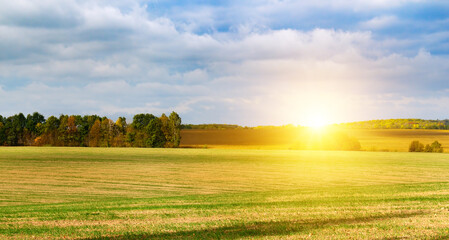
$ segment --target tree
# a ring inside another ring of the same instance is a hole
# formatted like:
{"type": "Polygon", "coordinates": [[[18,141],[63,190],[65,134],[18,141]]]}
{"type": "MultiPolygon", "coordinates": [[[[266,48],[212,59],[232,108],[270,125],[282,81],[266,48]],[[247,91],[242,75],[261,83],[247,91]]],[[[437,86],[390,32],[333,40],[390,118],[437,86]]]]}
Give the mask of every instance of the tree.
{"type": "Polygon", "coordinates": [[[125,145],[125,138],[126,130],[128,126],[127,122],[125,117],[120,117],[116,120],[115,124],[112,125],[112,134],[111,143],[110,143],[112,147],[124,147],[125,145]]]}
{"type": "Polygon", "coordinates": [[[59,119],[51,115],[43,125],[43,135],[41,136],[42,138],[42,144],[56,145],[57,143],[57,139],[58,133],[57,135],[57,130],[59,127],[59,119]]]}
{"type": "Polygon", "coordinates": [[[77,125],[80,139],[80,146],[89,146],[89,133],[92,127],[97,119],[100,119],[100,117],[96,115],[88,115],[81,117],[82,116],[76,117],[77,121],[77,125]]]}
{"type": "Polygon", "coordinates": [[[45,117],[39,113],[38,112],[34,112],[33,115],[28,114],[27,116],[26,123],[26,128],[34,134],[36,135],[40,135],[41,133],[37,127],[38,124],[43,124],[45,121],[45,117]]]}
{"type": "Polygon", "coordinates": [[[3,121],[1,121],[2,119],[1,120],[1,116],[0,114],[0,146],[4,145],[6,140],[5,134],[5,130],[3,121]]]}
{"type": "Polygon", "coordinates": [[[127,133],[126,132],[126,128],[128,127],[127,121],[126,123],[126,118],[124,117],[119,117],[116,122],[115,125],[116,125],[118,130],[123,134],[127,133]]]}
{"type": "Polygon", "coordinates": [[[57,140],[58,138],[58,146],[69,146],[69,136],[67,131],[68,129],[68,120],[69,116],[67,115],[60,115],[59,120],[60,123],[58,129],[57,133],[58,135],[57,140]]]}
{"type": "Polygon", "coordinates": [[[134,146],[134,144],[136,136],[136,133],[131,127],[127,129],[127,132],[125,137],[125,141],[127,144],[127,146],[134,146]]]}
{"type": "Polygon", "coordinates": [[[442,145],[437,141],[434,141],[430,146],[430,147],[432,151],[433,152],[442,153],[443,151],[442,145]]]}
{"type": "Polygon", "coordinates": [[[99,119],[97,119],[94,123],[89,132],[89,147],[98,147],[100,142],[100,137],[101,137],[100,133],[101,129],[101,124],[99,119]]]}
{"type": "Polygon", "coordinates": [[[150,122],[146,128],[147,133],[149,137],[147,138],[146,145],[148,147],[164,147],[166,143],[166,139],[164,134],[162,130],[162,123],[160,119],[159,118],[155,118],[150,121],[150,122]]]}
{"type": "Polygon", "coordinates": [[[19,114],[9,117],[5,120],[5,129],[6,145],[11,146],[24,145],[23,134],[26,123],[26,119],[24,115],[20,112],[19,114]]]}
{"type": "Polygon", "coordinates": [[[100,137],[101,135],[100,142],[100,147],[110,147],[111,145],[112,140],[114,136],[113,135],[113,130],[114,122],[107,118],[104,118],[101,122],[101,126],[100,137]]]}
{"type": "Polygon", "coordinates": [[[444,149],[443,148],[441,144],[437,141],[435,141],[431,144],[426,144],[424,148],[424,145],[418,141],[412,141],[409,148],[409,152],[429,152],[442,153],[444,149]]]}
{"type": "Polygon", "coordinates": [[[418,141],[412,141],[409,147],[409,152],[423,152],[424,150],[424,145],[418,141]]]}
{"type": "Polygon", "coordinates": [[[150,114],[138,114],[134,116],[134,117],[129,130],[127,133],[127,140],[131,140],[130,145],[134,147],[151,147],[151,139],[149,142],[148,126],[152,120],[156,118],[154,115],[150,114]]]}
{"type": "Polygon", "coordinates": [[[73,130],[77,130],[73,132],[75,135],[73,139],[73,146],[87,146],[87,139],[89,127],[84,120],[84,118],[82,116],[78,115],[72,115],[74,123],[73,121],[73,125],[74,126],[73,130]]]}
{"type": "Polygon", "coordinates": [[[169,118],[163,113],[160,118],[161,124],[161,129],[164,135],[166,140],[165,147],[173,147],[171,134],[169,124],[169,118]]]}
{"type": "Polygon", "coordinates": [[[138,130],[143,130],[149,124],[152,119],[156,118],[154,115],[150,114],[138,114],[134,116],[132,124],[131,124],[133,128],[137,129],[138,130]]]}
{"type": "Polygon", "coordinates": [[[80,146],[80,138],[78,132],[76,121],[76,117],[72,115],[73,116],[68,117],[67,120],[67,128],[65,132],[66,136],[65,138],[66,140],[66,144],[69,146],[80,146]]]}
{"type": "Polygon", "coordinates": [[[170,132],[171,142],[173,145],[173,147],[178,147],[180,144],[181,137],[180,133],[181,123],[181,119],[177,113],[176,112],[172,112],[169,116],[168,124],[170,132]]]}

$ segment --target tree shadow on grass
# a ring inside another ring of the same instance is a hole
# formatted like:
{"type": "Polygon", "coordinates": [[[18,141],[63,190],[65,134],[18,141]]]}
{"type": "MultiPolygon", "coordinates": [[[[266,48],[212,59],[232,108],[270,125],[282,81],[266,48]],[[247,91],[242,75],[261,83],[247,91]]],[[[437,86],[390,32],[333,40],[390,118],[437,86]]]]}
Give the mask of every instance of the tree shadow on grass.
{"type": "Polygon", "coordinates": [[[363,223],[394,218],[405,218],[427,214],[421,211],[415,211],[417,212],[401,213],[395,213],[372,216],[352,218],[344,218],[315,221],[302,221],[298,220],[286,221],[277,221],[244,223],[231,226],[211,228],[199,230],[190,230],[173,232],[169,232],[149,234],[129,234],[114,236],[107,236],[87,238],[81,240],[106,240],[145,239],[235,239],[245,237],[257,237],[281,235],[285,235],[304,232],[327,227],[339,225],[363,223]]]}

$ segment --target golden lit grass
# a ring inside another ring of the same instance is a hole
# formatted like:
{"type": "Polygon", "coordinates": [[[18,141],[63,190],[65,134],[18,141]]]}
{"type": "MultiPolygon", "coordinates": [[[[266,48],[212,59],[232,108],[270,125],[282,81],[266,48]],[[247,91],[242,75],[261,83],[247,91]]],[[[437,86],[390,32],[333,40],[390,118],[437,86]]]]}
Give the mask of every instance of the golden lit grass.
{"type": "Polygon", "coordinates": [[[449,237],[447,222],[449,218],[449,154],[313,151],[187,149],[116,149],[74,148],[0,148],[0,239],[132,239],[239,239],[243,238],[258,239],[442,239],[449,237]]]}

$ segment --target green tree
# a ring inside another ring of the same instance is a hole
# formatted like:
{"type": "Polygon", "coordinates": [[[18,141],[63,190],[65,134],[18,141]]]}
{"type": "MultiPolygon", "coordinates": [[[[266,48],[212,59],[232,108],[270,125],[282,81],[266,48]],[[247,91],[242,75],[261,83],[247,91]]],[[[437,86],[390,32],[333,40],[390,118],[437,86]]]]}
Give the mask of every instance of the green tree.
{"type": "Polygon", "coordinates": [[[32,115],[28,114],[27,117],[26,124],[26,128],[31,131],[34,135],[39,135],[43,132],[40,132],[41,129],[38,129],[37,126],[39,124],[43,124],[45,121],[45,117],[39,113],[38,112],[34,112],[32,115]]]}
{"type": "Polygon", "coordinates": [[[20,113],[13,116],[9,117],[5,120],[5,126],[4,124],[5,131],[6,145],[11,146],[25,145],[24,144],[23,134],[25,127],[26,123],[26,119],[24,115],[20,113]]]}
{"type": "Polygon", "coordinates": [[[77,118],[77,121],[78,131],[80,135],[80,146],[89,146],[89,133],[96,120],[101,119],[99,116],[95,115],[85,115],[85,116],[77,118]]]}
{"type": "Polygon", "coordinates": [[[169,120],[168,123],[170,132],[171,142],[173,145],[173,147],[177,147],[180,145],[181,137],[180,133],[181,125],[181,119],[177,113],[176,112],[172,112],[169,116],[169,120]]]}
{"type": "Polygon", "coordinates": [[[69,138],[67,130],[68,130],[68,120],[69,116],[67,115],[60,115],[59,120],[59,125],[57,133],[58,135],[57,140],[58,138],[58,146],[69,146],[69,138]]]}
{"type": "Polygon", "coordinates": [[[172,139],[169,124],[169,118],[163,113],[160,118],[161,124],[161,129],[164,134],[166,140],[166,144],[165,147],[172,147],[172,139]]]}
{"type": "Polygon", "coordinates": [[[0,146],[4,145],[6,140],[5,134],[4,121],[2,116],[0,114],[0,146]]]}
{"type": "Polygon", "coordinates": [[[159,118],[155,118],[150,121],[150,122],[146,128],[148,136],[146,143],[147,148],[148,147],[164,147],[166,143],[166,139],[164,134],[162,130],[162,122],[159,118]]]}
{"type": "Polygon", "coordinates": [[[114,122],[107,118],[105,118],[101,121],[101,125],[100,136],[101,136],[100,141],[100,147],[110,147],[114,136],[113,134],[113,130],[114,122]]]}
{"type": "Polygon", "coordinates": [[[130,142],[131,146],[136,147],[151,147],[149,144],[148,138],[150,137],[147,130],[149,125],[151,121],[152,120],[156,118],[154,115],[150,114],[138,114],[133,117],[133,121],[130,126],[130,130],[128,132],[129,136],[127,136],[127,140],[131,140],[132,138],[132,142],[130,142]]]}
{"type": "Polygon", "coordinates": [[[133,117],[132,127],[136,129],[137,130],[143,130],[149,124],[152,119],[156,118],[154,115],[150,114],[138,114],[133,117]]]}
{"type": "Polygon", "coordinates": [[[134,144],[136,136],[136,133],[131,127],[127,129],[127,132],[125,138],[125,142],[126,142],[128,146],[134,146],[134,144]]]}
{"type": "Polygon", "coordinates": [[[57,130],[59,127],[59,119],[51,115],[43,125],[43,129],[42,142],[43,144],[56,145],[57,141],[57,130]]]}

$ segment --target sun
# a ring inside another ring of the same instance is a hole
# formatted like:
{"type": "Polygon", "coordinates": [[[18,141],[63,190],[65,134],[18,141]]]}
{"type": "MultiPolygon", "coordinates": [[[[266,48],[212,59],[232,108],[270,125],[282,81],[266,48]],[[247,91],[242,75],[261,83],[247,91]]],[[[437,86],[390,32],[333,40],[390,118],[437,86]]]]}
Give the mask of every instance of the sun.
{"type": "Polygon", "coordinates": [[[311,128],[311,129],[316,130],[321,130],[330,124],[328,115],[323,111],[318,110],[314,109],[316,110],[310,111],[309,110],[307,114],[303,116],[303,120],[300,125],[311,128]]]}
{"type": "Polygon", "coordinates": [[[319,116],[312,116],[305,124],[305,126],[316,129],[320,129],[326,126],[327,125],[326,121],[319,116]]]}

